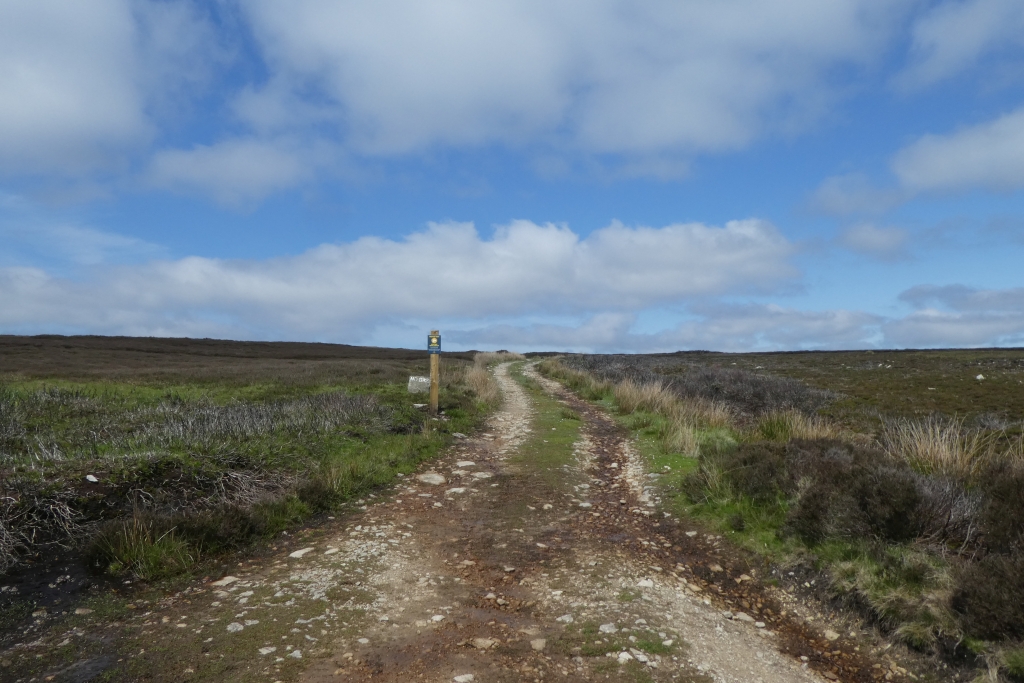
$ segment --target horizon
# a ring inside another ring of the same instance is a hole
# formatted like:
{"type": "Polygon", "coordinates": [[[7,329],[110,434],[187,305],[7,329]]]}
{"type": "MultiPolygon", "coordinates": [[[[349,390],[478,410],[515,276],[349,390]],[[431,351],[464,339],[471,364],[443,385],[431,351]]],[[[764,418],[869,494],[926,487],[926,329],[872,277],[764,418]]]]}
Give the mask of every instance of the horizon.
{"type": "Polygon", "coordinates": [[[451,2],[434,8],[403,0],[361,6],[317,0],[200,3],[195,0],[10,1],[0,9],[0,335],[52,334],[328,343],[416,349],[429,329],[442,329],[448,349],[631,353],[1020,348],[1024,342],[1024,4],[1014,0],[794,1],[600,3],[451,2]]]}

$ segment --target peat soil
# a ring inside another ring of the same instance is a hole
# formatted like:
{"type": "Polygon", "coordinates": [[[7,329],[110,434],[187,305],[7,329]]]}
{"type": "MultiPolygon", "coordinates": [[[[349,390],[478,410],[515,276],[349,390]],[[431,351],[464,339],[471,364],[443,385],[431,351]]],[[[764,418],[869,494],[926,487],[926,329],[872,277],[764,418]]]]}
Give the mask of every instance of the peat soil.
{"type": "Polygon", "coordinates": [[[769,569],[687,520],[676,519],[658,510],[656,478],[648,474],[627,435],[610,416],[524,366],[530,390],[511,376],[509,363],[495,369],[506,400],[483,433],[462,439],[449,452],[350,514],[319,529],[282,538],[267,554],[239,564],[231,576],[209,577],[174,594],[138,599],[112,617],[84,614],[65,632],[55,629],[0,653],[11,680],[86,681],[362,681],[499,682],[564,680],[753,682],[901,680],[915,675],[898,666],[870,635],[824,622],[790,591],[776,586],[769,569]],[[24,663],[63,647],[69,650],[63,661],[28,667],[24,663]],[[105,645],[71,656],[76,639],[105,645]],[[561,411],[580,419],[551,419],[561,411]]]}

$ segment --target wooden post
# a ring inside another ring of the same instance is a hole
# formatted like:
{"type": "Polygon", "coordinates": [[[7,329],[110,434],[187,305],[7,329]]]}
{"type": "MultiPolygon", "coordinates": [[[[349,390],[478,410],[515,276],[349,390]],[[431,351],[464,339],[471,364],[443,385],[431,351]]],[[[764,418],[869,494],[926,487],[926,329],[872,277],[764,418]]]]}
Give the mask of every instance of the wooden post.
{"type": "Polygon", "coordinates": [[[428,338],[428,350],[430,361],[430,382],[429,405],[430,413],[435,416],[438,412],[439,390],[439,372],[440,350],[440,334],[438,330],[432,330],[428,338]]]}

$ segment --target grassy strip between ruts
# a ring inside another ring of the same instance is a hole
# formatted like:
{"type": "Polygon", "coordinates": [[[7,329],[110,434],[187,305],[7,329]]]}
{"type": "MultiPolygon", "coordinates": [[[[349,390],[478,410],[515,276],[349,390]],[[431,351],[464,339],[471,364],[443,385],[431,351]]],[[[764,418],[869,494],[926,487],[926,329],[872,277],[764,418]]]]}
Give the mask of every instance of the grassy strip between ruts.
{"type": "Polygon", "coordinates": [[[810,564],[830,577],[830,595],[866,612],[880,626],[913,648],[955,658],[978,656],[978,661],[1013,677],[1023,678],[1021,638],[1024,634],[1019,545],[1014,526],[1021,516],[1017,482],[1022,481],[1018,458],[1011,448],[1005,458],[991,449],[972,456],[991,458],[973,479],[961,479],[915,466],[908,456],[856,434],[844,432],[807,411],[763,406],[761,414],[743,416],[727,403],[675,394],[660,383],[640,383],[628,377],[614,381],[551,359],[540,364],[540,371],[606,408],[633,431],[652,470],[663,473],[665,503],[678,513],[694,517],[782,568],[810,564]]]}

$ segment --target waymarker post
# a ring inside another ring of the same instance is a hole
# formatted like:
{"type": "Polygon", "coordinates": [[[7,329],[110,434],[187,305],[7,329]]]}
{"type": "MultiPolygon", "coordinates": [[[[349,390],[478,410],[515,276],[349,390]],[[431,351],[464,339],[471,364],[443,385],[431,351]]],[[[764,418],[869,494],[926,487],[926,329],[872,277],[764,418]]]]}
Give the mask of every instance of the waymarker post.
{"type": "Polygon", "coordinates": [[[439,364],[441,349],[441,339],[439,330],[432,330],[428,336],[428,352],[430,360],[430,381],[429,404],[430,413],[436,415],[438,411],[439,393],[439,364]]]}

